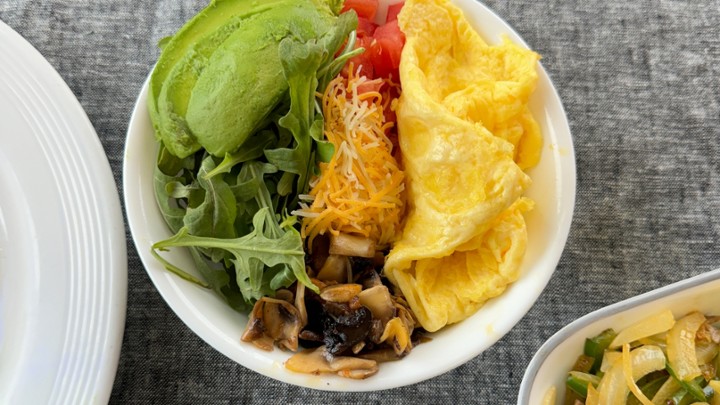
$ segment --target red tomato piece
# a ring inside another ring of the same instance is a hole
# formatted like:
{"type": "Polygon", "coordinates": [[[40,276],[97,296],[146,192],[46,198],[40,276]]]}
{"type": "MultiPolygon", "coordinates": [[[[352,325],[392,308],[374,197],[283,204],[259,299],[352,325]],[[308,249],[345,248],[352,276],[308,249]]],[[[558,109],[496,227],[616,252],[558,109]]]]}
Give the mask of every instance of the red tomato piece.
{"type": "Polygon", "coordinates": [[[372,36],[377,27],[375,23],[363,17],[358,17],[358,26],[356,31],[358,37],[368,36],[372,36]]]}
{"type": "Polygon", "coordinates": [[[365,48],[364,52],[350,59],[345,65],[342,72],[343,76],[348,77],[350,66],[352,64],[353,73],[357,73],[358,68],[360,65],[360,75],[363,75],[372,80],[375,76],[373,64],[371,55],[371,51],[373,40],[372,36],[364,36],[362,37],[358,37],[356,44],[356,48],[365,48]]]}
{"type": "Polygon", "coordinates": [[[386,38],[397,44],[401,50],[405,42],[405,37],[404,33],[400,30],[397,19],[389,22],[381,26],[377,27],[373,35],[375,39],[379,39],[386,38]]]}
{"type": "Polygon", "coordinates": [[[387,77],[391,74],[397,79],[397,72],[400,62],[401,54],[405,41],[405,37],[398,25],[397,20],[393,20],[377,28],[374,33],[371,56],[375,72],[378,76],[387,77]]]}
{"type": "Polygon", "coordinates": [[[341,12],[345,12],[351,9],[355,10],[359,18],[360,17],[365,18],[371,21],[374,20],[379,4],[379,0],[345,0],[343,7],[341,12]]]}
{"type": "Polygon", "coordinates": [[[397,20],[397,17],[401,10],[404,5],[404,1],[400,2],[389,6],[388,7],[386,22],[397,20]]]}
{"type": "Polygon", "coordinates": [[[370,58],[375,72],[377,76],[387,78],[394,72],[390,52],[387,51],[388,46],[391,46],[386,39],[376,40],[375,41],[370,49],[370,58]]]}

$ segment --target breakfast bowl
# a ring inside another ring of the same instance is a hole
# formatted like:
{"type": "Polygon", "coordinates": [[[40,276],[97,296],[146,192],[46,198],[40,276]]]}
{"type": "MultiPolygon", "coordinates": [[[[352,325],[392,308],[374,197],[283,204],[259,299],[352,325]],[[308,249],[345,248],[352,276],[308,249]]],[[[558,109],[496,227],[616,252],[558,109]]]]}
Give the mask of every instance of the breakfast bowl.
{"type": "MultiPolygon", "coordinates": [[[[521,263],[519,278],[500,295],[487,301],[481,308],[467,319],[426,335],[429,339],[418,345],[401,360],[380,364],[378,373],[361,381],[328,374],[299,374],[286,369],[285,363],[291,354],[277,348],[271,351],[260,350],[252,344],[241,341],[249,317],[234,310],[214,291],[200,287],[169,272],[153,255],[152,245],[172,236],[157,205],[153,185],[153,175],[158,149],[147,103],[149,79],[142,88],[129,124],[124,159],[124,196],[128,222],[136,248],[148,274],[157,290],[180,319],[202,339],[225,356],[251,370],[283,382],[314,389],[340,391],[369,391],[393,388],[416,383],[444,373],[472,359],[498,341],[523,317],[537,299],[555,270],[569,233],[575,198],[575,163],[573,146],[568,124],[560,99],[547,73],[539,64],[537,86],[528,104],[544,137],[538,164],[526,172],[533,181],[524,194],[535,202],[534,208],[525,214],[528,237],[527,247],[521,263]]],[[[476,30],[489,44],[496,44],[507,38],[525,48],[529,47],[512,28],[484,5],[473,0],[453,0],[476,30]]],[[[187,251],[176,249],[162,253],[165,258],[179,268],[193,269],[193,261],[187,251]]]]}
{"type": "Polygon", "coordinates": [[[545,404],[551,390],[555,390],[557,399],[555,403],[561,403],[565,393],[565,382],[571,369],[583,351],[586,339],[597,336],[609,328],[620,331],[645,319],[669,310],[676,320],[695,311],[702,314],[716,315],[720,304],[720,269],[716,269],[628,299],[605,307],[588,314],[572,322],[557,332],[542,345],[527,367],[521,384],[517,403],[522,405],[533,404],[545,404]]]}

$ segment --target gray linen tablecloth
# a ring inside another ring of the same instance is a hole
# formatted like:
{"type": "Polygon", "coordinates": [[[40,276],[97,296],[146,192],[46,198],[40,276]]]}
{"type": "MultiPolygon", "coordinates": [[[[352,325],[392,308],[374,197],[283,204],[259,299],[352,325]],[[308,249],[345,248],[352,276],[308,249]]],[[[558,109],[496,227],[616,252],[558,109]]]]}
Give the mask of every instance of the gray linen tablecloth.
{"type": "MultiPolygon", "coordinates": [[[[577,164],[577,197],[574,220],[567,245],[556,271],[537,303],[512,331],[486,352],[455,370],[414,386],[374,393],[346,394],[314,391],[284,384],[249,371],[222,355],[194,335],[167,306],[146,275],[128,232],[129,289],[125,335],[111,403],[167,404],[274,403],[514,403],[525,368],[540,345],[562,326],[597,308],[720,266],[720,1],[638,0],[591,0],[505,1],[489,0],[485,2],[514,27],[533,49],[538,51],[564,102],[574,139],[577,164]]],[[[176,0],[89,1],[85,0],[1,0],[0,18],[34,45],[60,73],[84,107],[103,144],[119,187],[127,124],[138,93],[158,54],[157,41],[173,32],[204,5],[206,1],[176,0]]]]}

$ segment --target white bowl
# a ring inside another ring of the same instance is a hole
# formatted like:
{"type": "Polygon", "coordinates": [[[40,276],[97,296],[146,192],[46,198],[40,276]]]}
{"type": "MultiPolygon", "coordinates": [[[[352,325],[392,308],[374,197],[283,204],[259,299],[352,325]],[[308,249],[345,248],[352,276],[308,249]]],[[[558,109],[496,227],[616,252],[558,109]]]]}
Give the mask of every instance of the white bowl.
{"type": "Polygon", "coordinates": [[[676,318],[693,311],[717,314],[720,307],[720,268],[643,294],[597,310],[574,321],[560,330],[543,344],[529,364],[520,387],[517,404],[522,405],[539,404],[553,385],[557,390],[558,404],[564,398],[566,377],[578,357],[582,353],[585,339],[596,335],[610,327],[620,330],[646,317],[666,309],[671,310],[676,318]]]}
{"type": "MultiPolygon", "coordinates": [[[[356,381],[337,377],[298,374],[285,370],[283,363],[290,355],[277,349],[272,352],[265,352],[239,340],[248,318],[235,312],[212,292],[198,287],[167,272],[149,253],[152,243],[171,236],[158,210],[153,192],[152,177],[157,148],[146,104],[147,82],[140,93],[128,130],[124,166],[124,194],[129,226],[141,259],[156,288],[179,317],[198,335],[213,347],[233,360],[252,370],[284,382],[317,389],[344,391],[366,391],[393,388],[418,382],[446,372],[472,359],[504,336],[524,315],[534,303],[554,271],[566,241],[572,217],[575,197],[575,161],[571,135],[561,102],[546,72],[540,66],[538,88],[529,103],[545,137],[540,164],[529,172],[534,182],[526,194],[536,201],[536,208],[527,215],[529,241],[520,279],[498,297],[490,301],[469,319],[431,335],[432,341],[418,346],[403,360],[381,365],[378,374],[365,380],[356,381]]],[[[517,33],[488,8],[473,0],[454,0],[481,35],[490,43],[498,43],[502,33],[517,43],[525,44],[517,33]]],[[[193,267],[188,253],[174,249],[165,256],[185,270],[193,267]]]]}

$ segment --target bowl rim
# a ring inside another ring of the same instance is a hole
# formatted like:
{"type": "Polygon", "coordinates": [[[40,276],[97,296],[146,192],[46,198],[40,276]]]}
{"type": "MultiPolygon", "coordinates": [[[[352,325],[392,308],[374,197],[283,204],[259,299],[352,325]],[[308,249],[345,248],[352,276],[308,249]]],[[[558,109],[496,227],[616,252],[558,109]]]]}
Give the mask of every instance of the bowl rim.
{"type": "Polygon", "coordinates": [[[517,401],[517,405],[529,405],[530,395],[540,368],[555,349],[578,331],[604,319],[633,309],[642,305],[647,304],[720,279],[720,267],[655,289],[600,308],[585,315],[571,322],[559,330],[548,339],[541,346],[531,360],[524,374],[520,387],[517,401]]]}

